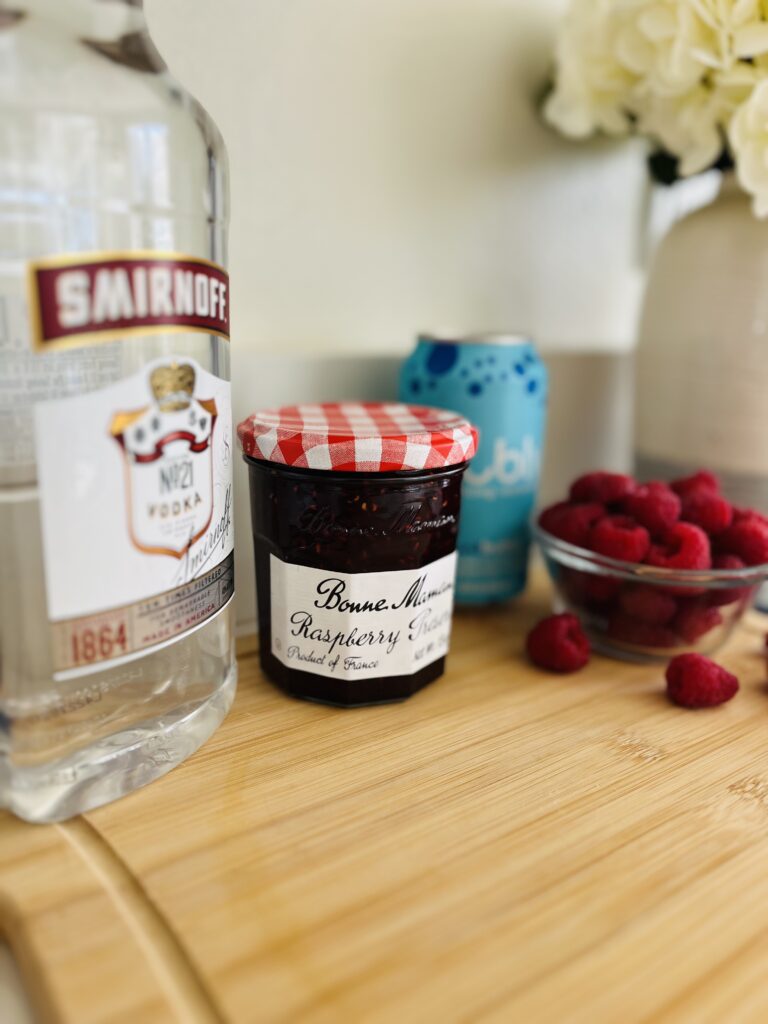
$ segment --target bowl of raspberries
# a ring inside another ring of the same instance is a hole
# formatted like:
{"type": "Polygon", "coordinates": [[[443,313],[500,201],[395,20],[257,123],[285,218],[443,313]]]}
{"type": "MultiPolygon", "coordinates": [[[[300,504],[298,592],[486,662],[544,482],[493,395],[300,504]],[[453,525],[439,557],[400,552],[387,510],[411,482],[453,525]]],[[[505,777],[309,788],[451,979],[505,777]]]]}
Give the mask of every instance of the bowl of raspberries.
{"type": "Polygon", "coordinates": [[[594,647],[605,654],[633,661],[661,661],[682,653],[711,653],[725,641],[768,577],[768,519],[756,511],[735,507],[723,496],[718,478],[706,470],[680,480],[640,483],[628,475],[606,472],[588,473],[572,483],[568,499],[543,510],[533,529],[556,591],[560,609],[578,615],[594,647]]]}

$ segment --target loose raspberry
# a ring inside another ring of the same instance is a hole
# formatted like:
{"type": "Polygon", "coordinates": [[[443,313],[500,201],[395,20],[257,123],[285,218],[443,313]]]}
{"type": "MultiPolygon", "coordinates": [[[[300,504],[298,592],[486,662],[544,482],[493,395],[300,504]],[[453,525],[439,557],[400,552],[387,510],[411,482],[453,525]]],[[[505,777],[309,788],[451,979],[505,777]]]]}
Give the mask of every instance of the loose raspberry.
{"type": "Polygon", "coordinates": [[[749,566],[761,565],[768,562],[768,523],[761,517],[754,516],[741,518],[720,534],[717,539],[719,552],[736,555],[740,558],[749,566]]]}
{"type": "Polygon", "coordinates": [[[635,491],[636,483],[632,477],[621,474],[600,471],[586,474],[577,479],[570,488],[570,497],[572,501],[585,502],[600,502],[604,504],[618,503],[635,491]]]}
{"type": "Polygon", "coordinates": [[[670,700],[679,706],[687,708],[700,708],[713,707],[731,700],[739,690],[739,682],[736,677],[711,660],[698,654],[692,653],[676,656],[669,664],[666,671],[667,693],[670,700]]]}
{"type": "Polygon", "coordinates": [[[716,607],[712,607],[697,600],[683,604],[672,624],[672,628],[685,643],[694,644],[723,622],[722,616],[716,607]]]}
{"type": "Polygon", "coordinates": [[[679,522],[668,531],[661,543],[651,545],[646,561],[650,565],[665,569],[686,570],[705,570],[711,568],[711,551],[709,539],[704,531],[692,524],[679,522]]]}
{"type": "Polygon", "coordinates": [[[708,471],[700,471],[693,475],[672,481],[670,485],[671,489],[677,493],[681,498],[685,498],[701,491],[719,493],[721,488],[719,477],[708,471]]]}
{"type": "MultiPolygon", "coordinates": [[[[750,598],[754,587],[746,587],[730,586],[725,588],[711,590],[709,594],[709,604],[713,607],[721,607],[750,598]]],[[[713,556],[712,568],[715,570],[740,571],[746,568],[745,563],[738,556],[725,554],[718,554],[713,556]]]]}
{"type": "Polygon", "coordinates": [[[732,506],[720,495],[714,492],[706,490],[700,490],[692,493],[684,498],[682,502],[682,519],[698,526],[710,535],[716,535],[728,528],[732,523],[734,514],[732,506]]]}
{"type": "Polygon", "coordinates": [[[663,482],[651,482],[639,486],[635,492],[626,499],[623,506],[625,511],[654,536],[663,535],[679,520],[681,511],[681,498],[663,482]]]}
{"type": "Polygon", "coordinates": [[[541,514],[538,521],[541,528],[556,537],[576,546],[585,547],[587,543],[590,530],[593,524],[605,514],[604,505],[597,503],[577,504],[569,502],[562,502],[545,509],[541,514]]]}
{"type": "Polygon", "coordinates": [[[676,615],[678,608],[677,602],[671,594],[655,586],[639,585],[626,588],[621,595],[619,604],[622,610],[629,616],[641,622],[651,625],[667,625],[676,615]]]}
{"type": "Polygon", "coordinates": [[[640,562],[645,558],[650,546],[650,535],[646,529],[627,516],[616,515],[603,517],[592,528],[589,535],[588,545],[591,550],[614,559],[635,563],[640,562]]]}
{"type": "Polygon", "coordinates": [[[650,624],[639,620],[619,610],[612,615],[608,624],[608,634],[617,640],[637,646],[654,648],[671,649],[677,646],[677,638],[673,631],[667,626],[650,624]]]}
{"type": "Polygon", "coordinates": [[[551,671],[561,673],[570,673],[578,671],[588,663],[590,656],[590,645],[577,617],[567,613],[548,617],[543,620],[528,634],[526,647],[528,655],[533,664],[551,671]]]}

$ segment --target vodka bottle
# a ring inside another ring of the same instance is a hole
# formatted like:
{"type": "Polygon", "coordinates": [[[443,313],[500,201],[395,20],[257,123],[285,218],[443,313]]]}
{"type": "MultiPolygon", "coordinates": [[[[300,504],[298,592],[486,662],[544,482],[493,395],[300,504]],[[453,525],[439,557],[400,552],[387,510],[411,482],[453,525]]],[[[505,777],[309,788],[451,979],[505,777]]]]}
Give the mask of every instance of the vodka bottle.
{"type": "Polygon", "coordinates": [[[168,771],[203,743],[228,711],[235,688],[231,498],[232,456],[226,259],[227,195],[226,157],[220,136],[205,111],[169,76],[146,31],[140,0],[0,0],[0,804],[31,821],[59,820],[120,796],[168,771]]]}

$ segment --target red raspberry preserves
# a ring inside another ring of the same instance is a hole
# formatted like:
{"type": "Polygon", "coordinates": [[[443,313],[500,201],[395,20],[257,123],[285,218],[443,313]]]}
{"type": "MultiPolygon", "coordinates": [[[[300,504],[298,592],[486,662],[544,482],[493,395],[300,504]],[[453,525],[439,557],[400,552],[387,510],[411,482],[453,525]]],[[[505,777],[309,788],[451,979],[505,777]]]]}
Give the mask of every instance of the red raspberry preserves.
{"type": "Polygon", "coordinates": [[[462,477],[476,446],[476,431],[456,414],[416,406],[342,403],[335,405],[293,407],[256,413],[240,424],[238,432],[249,471],[262,667],[266,675],[292,696],[346,707],[402,700],[442,674],[449,643],[462,477]]]}

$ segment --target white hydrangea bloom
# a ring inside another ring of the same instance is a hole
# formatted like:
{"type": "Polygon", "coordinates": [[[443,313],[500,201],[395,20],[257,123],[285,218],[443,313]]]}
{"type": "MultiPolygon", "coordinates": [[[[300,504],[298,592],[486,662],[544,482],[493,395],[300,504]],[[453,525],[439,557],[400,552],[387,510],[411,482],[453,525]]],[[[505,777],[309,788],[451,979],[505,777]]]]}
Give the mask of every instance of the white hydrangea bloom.
{"type": "Polygon", "coordinates": [[[722,105],[717,95],[701,85],[697,85],[686,93],[672,97],[661,97],[651,96],[641,109],[638,120],[638,130],[658,142],[668,151],[680,159],[679,173],[684,177],[706,170],[718,160],[724,149],[724,138],[722,129],[723,113],[722,105]]]}
{"type": "Polygon", "coordinates": [[[626,133],[631,125],[626,101],[636,77],[620,64],[616,55],[614,12],[613,0],[574,0],[568,13],[558,42],[557,59],[558,72],[555,87],[546,104],[544,113],[547,120],[562,133],[573,138],[583,138],[601,130],[613,135],[626,133]]]}
{"type": "Polygon", "coordinates": [[[763,0],[683,0],[696,14],[699,20],[707,29],[697,44],[694,53],[704,66],[725,71],[732,67],[735,61],[752,59],[768,52],[768,4],[763,0]]]}
{"type": "Polygon", "coordinates": [[[679,95],[687,92],[700,83],[704,70],[699,54],[702,48],[711,43],[709,26],[699,18],[693,6],[684,0],[619,0],[616,7],[619,18],[616,39],[617,57],[621,64],[640,79],[643,93],[662,95],[679,95]]]}
{"type": "Polygon", "coordinates": [[[743,188],[753,196],[753,208],[756,215],[762,218],[768,217],[768,78],[754,88],[749,98],[736,112],[731,122],[730,141],[735,159],[738,178],[743,188]]]}
{"type": "Polygon", "coordinates": [[[755,87],[768,77],[768,57],[762,56],[748,62],[738,60],[726,71],[717,72],[714,79],[714,91],[722,109],[722,122],[727,133],[733,115],[750,97],[755,87]]]}
{"type": "Polygon", "coordinates": [[[546,106],[546,118],[564,133],[578,138],[602,130],[616,135],[634,129],[649,136],[679,158],[682,175],[696,174],[715,163],[728,143],[736,159],[740,182],[755,198],[755,208],[760,216],[768,216],[768,0],[573,0],[559,42],[556,86],[546,106]]]}

